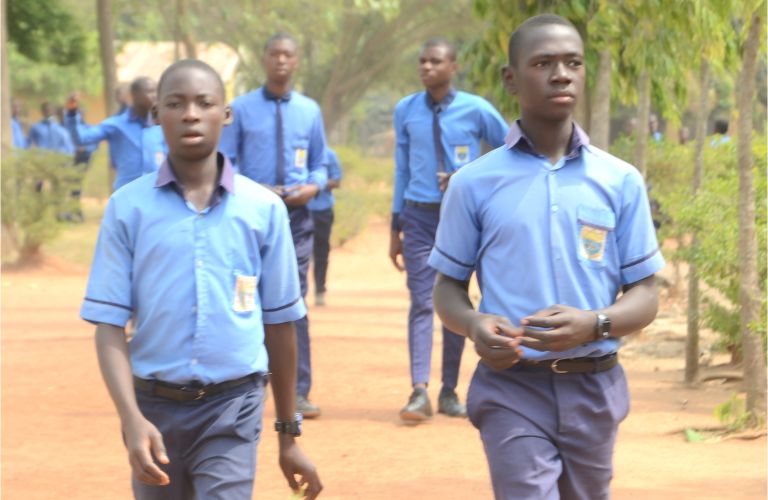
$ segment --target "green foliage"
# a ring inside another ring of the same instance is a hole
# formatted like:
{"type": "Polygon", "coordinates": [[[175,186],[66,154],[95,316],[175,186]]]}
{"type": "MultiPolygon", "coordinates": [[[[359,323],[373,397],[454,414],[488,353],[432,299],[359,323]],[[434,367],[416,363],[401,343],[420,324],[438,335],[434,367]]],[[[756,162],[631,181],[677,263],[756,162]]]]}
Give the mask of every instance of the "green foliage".
{"type": "Polygon", "coordinates": [[[82,27],[68,10],[56,0],[7,0],[8,31],[9,41],[27,58],[36,62],[46,62],[61,66],[76,64],[83,61],[85,45],[85,33],[82,27]]]}
{"type": "Polygon", "coordinates": [[[390,212],[394,169],[391,159],[364,157],[355,149],[343,147],[334,148],[338,156],[344,175],[342,182],[342,187],[333,193],[336,198],[334,227],[332,234],[332,244],[336,246],[341,245],[359,233],[369,222],[373,218],[386,218],[390,212]]]}
{"type": "Polygon", "coordinates": [[[0,166],[0,174],[2,198],[1,215],[2,224],[20,239],[18,251],[21,258],[34,257],[42,244],[51,240],[57,235],[59,228],[57,217],[62,213],[73,212],[77,209],[76,202],[70,195],[71,190],[81,184],[84,172],[72,166],[72,157],[40,149],[14,150],[8,154],[4,154],[0,166]]]}
{"type": "Polygon", "coordinates": [[[715,407],[714,414],[719,421],[726,426],[727,431],[732,432],[740,431],[752,426],[756,423],[756,416],[746,410],[744,401],[734,393],[728,401],[715,407]]]}

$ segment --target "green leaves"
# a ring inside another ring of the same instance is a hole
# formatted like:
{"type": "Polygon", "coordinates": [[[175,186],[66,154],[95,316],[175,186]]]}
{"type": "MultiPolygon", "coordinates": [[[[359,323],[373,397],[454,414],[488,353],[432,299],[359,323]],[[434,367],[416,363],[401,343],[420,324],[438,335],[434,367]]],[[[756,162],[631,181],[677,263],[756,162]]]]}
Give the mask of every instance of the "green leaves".
{"type": "Polygon", "coordinates": [[[64,66],[82,62],[84,57],[85,33],[82,27],[68,11],[58,2],[54,0],[7,0],[7,12],[9,41],[13,43],[21,54],[36,62],[49,62],[60,66],[64,66]]]}

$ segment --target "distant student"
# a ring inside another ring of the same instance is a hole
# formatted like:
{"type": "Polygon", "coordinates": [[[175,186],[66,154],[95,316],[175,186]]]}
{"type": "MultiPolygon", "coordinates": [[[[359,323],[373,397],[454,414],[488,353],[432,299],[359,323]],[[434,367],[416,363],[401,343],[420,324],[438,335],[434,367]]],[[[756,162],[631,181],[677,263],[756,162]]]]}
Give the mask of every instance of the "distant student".
{"type": "Polygon", "coordinates": [[[547,14],[528,19],[510,36],[509,65],[502,70],[505,88],[518,99],[521,116],[512,126],[505,145],[460,170],[450,182],[442,208],[441,221],[428,263],[439,271],[434,296],[437,312],[448,327],[472,340],[480,359],[467,396],[469,418],[481,433],[496,499],[609,499],[615,432],[629,410],[627,383],[617,357],[621,337],[641,329],[652,321],[658,308],[654,274],[663,267],[643,181],[636,168],[589,144],[589,138],[573,120],[573,111],[584,90],[585,60],[582,39],[569,20],[547,14]],[[476,271],[482,299],[476,312],[466,291],[472,273],[476,271]]]}
{"type": "Polygon", "coordinates": [[[44,149],[68,155],[74,155],[75,149],[68,131],[60,124],[56,120],[54,116],[53,108],[48,101],[41,103],[41,108],[42,120],[33,125],[30,129],[27,142],[30,147],[44,149]]]}
{"type": "Polygon", "coordinates": [[[12,99],[11,103],[12,116],[11,119],[13,148],[26,149],[27,147],[27,141],[22,124],[19,119],[21,108],[20,104],[16,99],[12,99]]]}
{"type": "Polygon", "coordinates": [[[325,188],[308,202],[307,206],[312,216],[314,228],[313,237],[313,270],[315,286],[315,304],[319,306],[325,306],[326,281],[330,248],[330,237],[334,219],[334,213],[333,208],[335,201],[332,191],[340,187],[342,172],[336,153],[331,148],[326,148],[326,164],[328,171],[328,180],[325,188]]]}
{"type": "MultiPolygon", "coordinates": [[[[424,43],[419,58],[419,75],[426,90],[404,98],[397,104],[394,114],[394,125],[396,137],[395,174],[389,256],[398,271],[406,270],[411,302],[408,323],[408,340],[410,360],[412,392],[406,405],[400,412],[401,419],[411,422],[419,422],[432,417],[432,407],[427,392],[430,375],[433,327],[432,289],[436,272],[427,265],[427,258],[434,242],[442,197],[452,175],[459,169],[479,156],[482,139],[493,147],[501,146],[508,129],[506,122],[490,103],[478,96],[457,90],[452,85],[452,80],[458,69],[455,47],[445,39],[437,38],[424,43]]],[[[466,412],[455,391],[465,339],[443,327],[442,387],[438,399],[438,411],[449,416],[466,417],[466,412]]]]}
{"type": "Polygon", "coordinates": [[[729,143],[731,139],[728,135],[728,121],[721,119],[717,119],[714,124],[714,132],[715,136],[711,139],[710,144],[713,146],[729,143]]]}
{"type": "MultiPolygon", "coordinates": [[[[280,196],[288,208],[293,238],[297,257],[303,299],[307,292],[307,272],[313,249],[313,221],[306,204],[327,186],[327,170],[324,162],[326,146],[322,114],[316,102],[292,89],[292,77],[299,64],[298,45],[290,35],[280,33],[268,38],[261,61],[266,74],[266,83],[261,87],[237,98],[231,103],[234,115],[233,124],[225,129],[220,150],[227,154],[243,175],[267,187],[280,196]]],[[[309,319],[305,316],[296,323],[299,350],[297,388],[297,408],[307,418],[314,418],[320,415],[320,408],[309,401],[312,382],[309,327],[309,319]]]]}
{"type": "Polygon", "coordinates": [[[210,66],[198,60],[182,60],[169,67],[161,77],[156,115],[169,146],[169,154],[159,171],[144,176],[112,194],[104,214],[81,316],[96,325],[96,344],[102,375],[117,410],[133,474],[133,492],[137,499],[251,499],[256,460],[256,446],[261,435],[264,395],[269,373],[276,408],[280,466],[292,489],[307,486],[302,498],[316,498],[322,487],[314,466],[294,442],[302,429],[294,405],[296,345],[293,321],[304,315],[287,213],[283,202],[270,191],[235,173],[226,157],[216,152],[221,128],[231,116],[220,77],[210,66]],[[125,325],[131,319],[136,328],[128,344],[125,325]]]}
{"type": "Polygon", "coordinates": [[[150,112],[156,97],[156,84],[151,78],[139,77],[132,82],[130,88],[133,104],[121,114],[112,116],[95,126],[84,125],[79,108],[79,95],[73,92],[68,101],[67,124],[77,133],[77,145],[82,146],[93,145],[105,140],[109,143],[109,151],[111,164],[116,171],[113,191],[147,173],[155,172],[165,159],[167,149],[160,126],[154,125],[150,112]]]}
{"type": "Polygon", "coordinates": [[[659,128],[659,123],[657,115],[652,113],[649,117],[649,132],[654,141],[659,142],[663,139],[663,135],[659,128]]]}

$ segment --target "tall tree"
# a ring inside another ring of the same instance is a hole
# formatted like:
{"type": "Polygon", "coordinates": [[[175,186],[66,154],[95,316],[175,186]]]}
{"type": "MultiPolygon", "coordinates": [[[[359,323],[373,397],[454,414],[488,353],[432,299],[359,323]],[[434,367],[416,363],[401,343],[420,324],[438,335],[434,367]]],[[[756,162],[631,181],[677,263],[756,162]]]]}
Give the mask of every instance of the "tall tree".
{"type": "Polygon", "coordinates": [[[11,118],[10,101],[10,81],[8,69],[7,23],[7,0],[2,0],[0,15],[0,21],[2,24],[2,31],[0,35],[0,72],[2,80],[1,85],[0,107],[2,134],[2,154],[4,155],[12,146],[11,118]]]}
{"type": "MultiPolygon", "coordinates": [[[[114,36],[112,24],[112,15],[111,0],[96,0],[100,52],[102,71],[104,99],[108,116],[114,114],[117,110],[117,103],[115,99],[117,84],[117,77],[114,46],[114,36]]],[[[107,165],[108,172],[107,177],[108,186],[110,191],[114,182],[115,172],[111,165],[107,165]]]]}
{"type": "Polygon", "coordinates": [[[740,318],[744,359],[744,376],[747,396],[746,407],[755,417],[762,418],[766,410],[766,366],[763,342],[755,327],[760,321],[761,295],[758,281],[757,242],[755,226],[755,193],[753,175],[754,162],[752,154],[752,103],[754,98],[757,61],[759,49],[764,43],[762,34],[764,21],[765,1],[756,6],[747,20],[748,32],[743,51],[737,102],[738,110],[738,127],[737,146],[739,170],[739,269],[740,281],[739,294],[741,311],[740,318]]]}

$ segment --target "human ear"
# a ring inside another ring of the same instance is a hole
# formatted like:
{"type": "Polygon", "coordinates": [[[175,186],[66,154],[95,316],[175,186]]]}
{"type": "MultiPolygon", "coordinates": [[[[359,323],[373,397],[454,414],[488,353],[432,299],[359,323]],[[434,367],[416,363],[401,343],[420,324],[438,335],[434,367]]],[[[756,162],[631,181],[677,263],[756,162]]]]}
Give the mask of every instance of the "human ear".
{"type": "Polygon", "coordinates": [[[515,95],[517,92],[516,84],[514,76],[514,71],[510,65],[505,65],[501,70],[501,74],[502,80],[504,87],[509,94],[515,95]]]}
{"type": "Polygon", "coordinates": [[[153,104],[151,108],[151,116],[155,125],[159,124],[158,115],[158,109],[156,104],[153,104]]]}
{"type": "Polygon", "coordinates": [[[225,115],[223,123],[224,125],[228,125],[232,124],[233,120],[233,112],[230,106],[226,106],[224,111],[225,115]]]}

